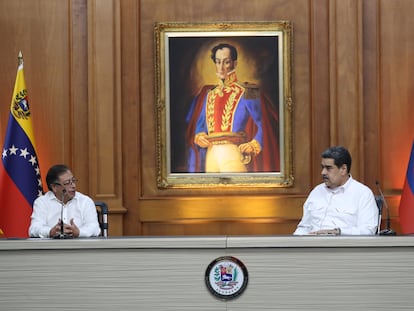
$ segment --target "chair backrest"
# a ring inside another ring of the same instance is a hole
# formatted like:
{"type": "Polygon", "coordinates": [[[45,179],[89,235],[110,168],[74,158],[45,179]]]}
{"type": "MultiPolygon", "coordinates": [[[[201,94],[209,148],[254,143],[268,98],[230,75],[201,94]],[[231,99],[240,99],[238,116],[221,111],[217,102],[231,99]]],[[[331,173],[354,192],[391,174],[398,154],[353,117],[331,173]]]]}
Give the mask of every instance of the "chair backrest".
{"type": "Polygon", "coordinates": [[[381,225],[382,217],[383,203],[384,205],[383,199],[381,195],[376,195],[375,198],[376,204],[378,208],[379,213],[378,220],[377,230],[377,234],[379,234],[381,225]]]}
{"type": "Polygon", "coordinates": [[[106,238],[108,237],[108,207],[106,203],[101,201],[95,201],[95,206],[97,207],[98,221],[100,225],[102,238],[103,237],[106,238]]]}

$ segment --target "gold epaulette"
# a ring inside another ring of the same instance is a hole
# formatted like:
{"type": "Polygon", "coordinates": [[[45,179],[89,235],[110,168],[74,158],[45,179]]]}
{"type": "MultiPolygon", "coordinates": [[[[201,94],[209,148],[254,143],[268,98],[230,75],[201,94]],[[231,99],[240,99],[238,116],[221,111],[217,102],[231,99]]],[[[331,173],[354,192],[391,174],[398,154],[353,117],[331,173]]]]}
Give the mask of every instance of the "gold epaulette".
{"type": "Polygon", "coordinates": [[[260,93],[259,86],[256,84],[245,82],[240,85],[245,89],[244,98],[249,99],[256,99],[260,97],[260,93]]]}

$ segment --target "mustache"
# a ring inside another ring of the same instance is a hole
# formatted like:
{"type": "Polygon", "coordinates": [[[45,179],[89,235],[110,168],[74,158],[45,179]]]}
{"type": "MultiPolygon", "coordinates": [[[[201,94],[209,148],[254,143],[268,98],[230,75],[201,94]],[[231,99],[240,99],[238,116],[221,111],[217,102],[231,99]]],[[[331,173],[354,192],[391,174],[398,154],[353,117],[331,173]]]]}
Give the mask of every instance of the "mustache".
{"type": "Polygon", "coordinates": [[[327,180],[329,180],[329,177],[327,175],[323,175],[322,178],[324,181],[327,180]]]}

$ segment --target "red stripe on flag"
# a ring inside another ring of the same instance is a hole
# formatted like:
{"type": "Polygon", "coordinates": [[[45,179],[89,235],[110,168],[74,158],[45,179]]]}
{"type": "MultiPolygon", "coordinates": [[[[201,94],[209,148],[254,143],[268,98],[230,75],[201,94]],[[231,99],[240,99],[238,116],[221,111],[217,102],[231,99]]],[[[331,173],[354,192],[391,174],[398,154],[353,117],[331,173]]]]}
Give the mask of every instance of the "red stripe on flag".
{"type": "Polygon", "coordinates": [[[0,209],[0,229],[2,229],[5,237],[26,238],[28,237],[28,230],[30,223],[30,219],[32,211],[32,207],[28,203],[24,196],[11,179],[5,170],[1,162],[0,163],[1,188],[2,206],[0,209]]]}

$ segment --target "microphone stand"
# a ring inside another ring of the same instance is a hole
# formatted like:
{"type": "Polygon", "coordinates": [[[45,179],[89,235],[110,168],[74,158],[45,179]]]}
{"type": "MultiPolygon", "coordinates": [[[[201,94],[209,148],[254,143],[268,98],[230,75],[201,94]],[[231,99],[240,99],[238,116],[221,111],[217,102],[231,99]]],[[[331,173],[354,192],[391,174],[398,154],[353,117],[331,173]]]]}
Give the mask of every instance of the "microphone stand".
{"type": "Polygon", "coordinates": [[[390,213],[389,208],[386,202],[385,198],[381,189],[378,181],[376,181],[377,188],[380,194],[381,198],[382,201],[387,211],[386,225],[386,229],[381,230],[379,231],[379,235],[391,236],[395,236],[396,234],[396,232],[390,228],[390,213]]]}
{"type": "Polygon", "coordinates": [[[66,189],[63,189],[62,192],[61,206],[61,210],[60,233],[54,236],[54,239],[69,239],[73,238],[72,236],[65,233],[64,230],[63,214],[64,202],[64,198],[66,191],[66,189]]]}

